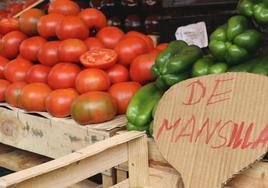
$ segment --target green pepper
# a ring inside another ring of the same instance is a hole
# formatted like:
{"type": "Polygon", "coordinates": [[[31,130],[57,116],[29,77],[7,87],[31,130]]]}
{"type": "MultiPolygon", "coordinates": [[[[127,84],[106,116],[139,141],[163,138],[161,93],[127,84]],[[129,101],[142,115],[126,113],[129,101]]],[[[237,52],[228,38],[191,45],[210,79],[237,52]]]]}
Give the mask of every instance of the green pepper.
{"type": "Polygon", "coordinates": [[[214,62],[213,58],[211,57],[204,57],[195,62],[194,66],[193,64],[192,72],[192,76],[195,77],[207,75],[209,74],[209,69],[212,65],[214,62]]]}
{"type": "MultiPolygon", "coordinates": [[[[163,61],[162,63],[154,66],[153,65],[152,72],[157,78],[156,84],[159,89],[164,90],[165,90],[179,82],[180,82],[190,77],[189,71],[196,60],[198,60],[203,54],[202,55],[202,50],[198,47],[194,45],[190,45],[188,46],[185,42],[179,41],[176,44],[180,44],[180,48],[178,48],[179,45],[176,47],[179,49],[176,54],[173,54],[173,56],[168,55],[167,54],[168,58],[162,58],[163,56],[162,55],[157,57],[158,61],[163,61]]],[[[170,54],[168,48],[167,53],[170,54]]],[[[171,44],[173,43],[174,45],[174,40],[171,44]]]]}
{"type": "Polygon", "coordinates": [[[262,75],[268,76],[268,71],[267,66],[266,66],[262,64],[257,64],[259,65],[254,66],[251,72],[252,73],[262,75]]]}
{"type": "Polygon", "coordinates": [[[268,0],[240,0],[239,4],[238,5],[238,10],[240,14],[245,16],[253,18],[258,24],[263,25],[268,25],[268,0]]]}
{"type": "Polygon", "coordinates": [[[228,65],[225,63],[217,63],[215,64],[210,67],[209,68],[209,74],[216,74],[223,73],[227,72],[228,68],[228,65]]]}
{"type": "Polygon", "coordinates": [[[155,84],[156,83],[151,83],[144,86],[135,93],[129,104],[126,114],[128,121],[128,127],[127,125],[128,130],[136,130],[138,131],[149,130],[149,125],[153,118],[152,115],[153,110],[155,106],[161,98],[163,94],[163,92],[159,90],[158,89],[155,84]]]}
{"type": "Polygon", "coordinates": [[[160,66],[161,66],[168,60],[176,54],[178,53],[188,45],[183,41],[179,40],[177,41],[173,41],[169,43],[167,48],[162,51],[157,57],[155,62],[156,62],[155,64],[156,68],[160,68],[160,66]]]}
{"type": "Polygon", "coordinates": [[[247,19],[243,16],[234,16],[229,19],[227,24],[218,28],[211,34],[210,38],[209,49],[214,58],[218,60],[218,61],[222,61],[232,65],[240,63],[255,55],[255,54],[260,47],[262,43],[263,35],[256,30],[249,28],[247,19]]]}

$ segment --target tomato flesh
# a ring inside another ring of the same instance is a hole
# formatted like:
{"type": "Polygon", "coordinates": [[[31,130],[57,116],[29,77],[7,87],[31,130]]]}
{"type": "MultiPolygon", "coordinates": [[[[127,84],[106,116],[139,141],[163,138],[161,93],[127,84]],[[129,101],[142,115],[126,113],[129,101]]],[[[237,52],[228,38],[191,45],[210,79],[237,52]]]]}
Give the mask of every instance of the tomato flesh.
{"type": "Polygon", "coordinates": [[[101,48],[102,49],[95,49],[87,52],[83,54],[80,58],[81,63],[86,67],[89,68],[98,68],[105,69],[109,68],[114,65],[117,61],[118,55],[117,57],[117,53],[114,50],[101,48]]]}

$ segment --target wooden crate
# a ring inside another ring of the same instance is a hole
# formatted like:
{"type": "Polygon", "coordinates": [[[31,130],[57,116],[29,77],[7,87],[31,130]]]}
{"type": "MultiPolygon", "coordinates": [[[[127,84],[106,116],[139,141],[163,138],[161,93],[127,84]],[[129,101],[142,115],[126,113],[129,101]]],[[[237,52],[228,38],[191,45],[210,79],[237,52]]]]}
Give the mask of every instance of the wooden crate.
{"type": "MultiPolygon", "coordinates": [[[[234,177],[224,188],[267,188],[268,186],[268,162],[263,161],[255,163],[250,169],[249,169],[234,177]]],[[[176,175],[179,179],[178,183],[176,188],[184,188],[183,184],[183,180],[182,180],[180,175],[163,157],[159,151],[156,144],[152,138],[147,138],[148,150],[148,155],[149,167],[153,169],[156,169],[162,172],[166,172],[167,173],[176,175]]],[[[116,174],[115,172],[117,180],[115,181],[124,181],[128,176],[128,163],[123,163],[125,164],[121,164],[116,167],[116,174]]]]}
{"type": "Polygon", "coordinates": [[[0,187],[4,188],[9,187],[40,188],[55,187],[59,188],[64,187],[68,187],[87,178],[88,177],[99,173],[106,169],[109,169],[124,162],[128,162],[129,170],[129,178],[126,180],[112,186],[114,188],[123,188],[139,186],[156,188],[173,187],[177,185],[179,178],[175,175],[153,169],[149,169],[148,164],[148,155],[147,138],[144,133],[136,132],[128,132],[102,141],[70,154],[34,167],[11,174],[0,178],[0,187]]]}
{"type": "Polygon", "coordinates": [[[95,143],[113,136],[116,132],[125,128],[127,121],[124,116],[119,116],[111,121],[99,124],[83,126],[78,125],[73,119],[53,118],[47,113],[27,113],[24,111],[9,106],[5,104],[0,104],[0,142],[11,146],[52,158],[57,158],[68,154],[95,143]]]}

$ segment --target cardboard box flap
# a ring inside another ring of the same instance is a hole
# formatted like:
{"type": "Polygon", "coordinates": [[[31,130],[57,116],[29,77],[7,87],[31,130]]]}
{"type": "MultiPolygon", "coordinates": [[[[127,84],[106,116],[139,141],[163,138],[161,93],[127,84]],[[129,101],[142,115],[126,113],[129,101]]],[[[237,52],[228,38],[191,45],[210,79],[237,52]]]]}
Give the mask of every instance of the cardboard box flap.
{"type": "Polygon", "coordinates": [[[186,188],[217,188],[221,186],[236,174],[245,169],[255,162],[261,159],[267,151],[268,131],[268,102],[267,98],[268,88],[268,77],[244,73],[228,73],[226,74],[212,75],[204,77],[194,78],[180,83],[174,86],[165,93],[158,106],[155,119],[154,137],[160,151],[164,158],[177,170],[181,173],[186,188]]]}

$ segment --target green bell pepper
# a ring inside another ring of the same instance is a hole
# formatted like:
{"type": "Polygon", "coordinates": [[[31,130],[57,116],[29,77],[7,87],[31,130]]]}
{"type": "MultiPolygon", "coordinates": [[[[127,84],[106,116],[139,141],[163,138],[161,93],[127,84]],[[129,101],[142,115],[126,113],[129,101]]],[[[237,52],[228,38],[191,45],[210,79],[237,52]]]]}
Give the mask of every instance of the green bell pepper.
{"type": "Polygon", "coordinates": [[[202,50],[198,47],[194,45],[190,45],[188,46],[185,42],[181,41],[177,41],[177,42],[174,41],[169,44],[169,46],[172,44],[176,44],[176,53],[171,53],[169,47],[162,52],[156,59],[156,63],[152,68],[152,72],[157,78],[156,84],[159,89],[164,90],[165,90],[179,82],[184,80],[190,77],[190,73],[189,70],[195,62],[197,60],[201,57],[202,57],[202,50]],[[163,57],[167,57],[168,58],[163,58],[163,57]]]}
{"type": "Polygon", "coordinates": [[[208,56],[206,57],[204,57],[196,61],[194,65],[193,64],[192,72],[192,76],[195,77],[204,76],[209,74],[209,68],[213,65],[214,61],[212,57],[208,56]]]}
{"type": "Polygon", "coordinates": [[[163,94],[163,92],[159,90],[158,89],[155,84],[156,83],[151,83],[144,86],[135,93],[128,106],[128,108],[126,114],[128,121],[127,129],[129,130],[146,131],[144,130],[149,131],[149,127],[152,120],[153,120],[153,116],[152,114],[155,106],[161,98],[163,94]]]}
{"type": "Polygon", "coordinates": [[[232,65],[240,63],[246,60],[250,57],[254,55],[255,53],[260,47],[262,43],[263,35],[256,30],[249,28],[247,19],[243,16],[234,16],[229,19],[227,24],[220,27],[211,34],[210,38],[209,49],[214,58],[218,60],[218,61],[222,61],[232,65]]]}
{"type": "Polygon", "coordinates": [[[239,4],[238,5],[238,10],[240,14],[245,16],[253,18],[258,24],[263,25],[268,25],[268,0],[240,0],[239,4]]]}

